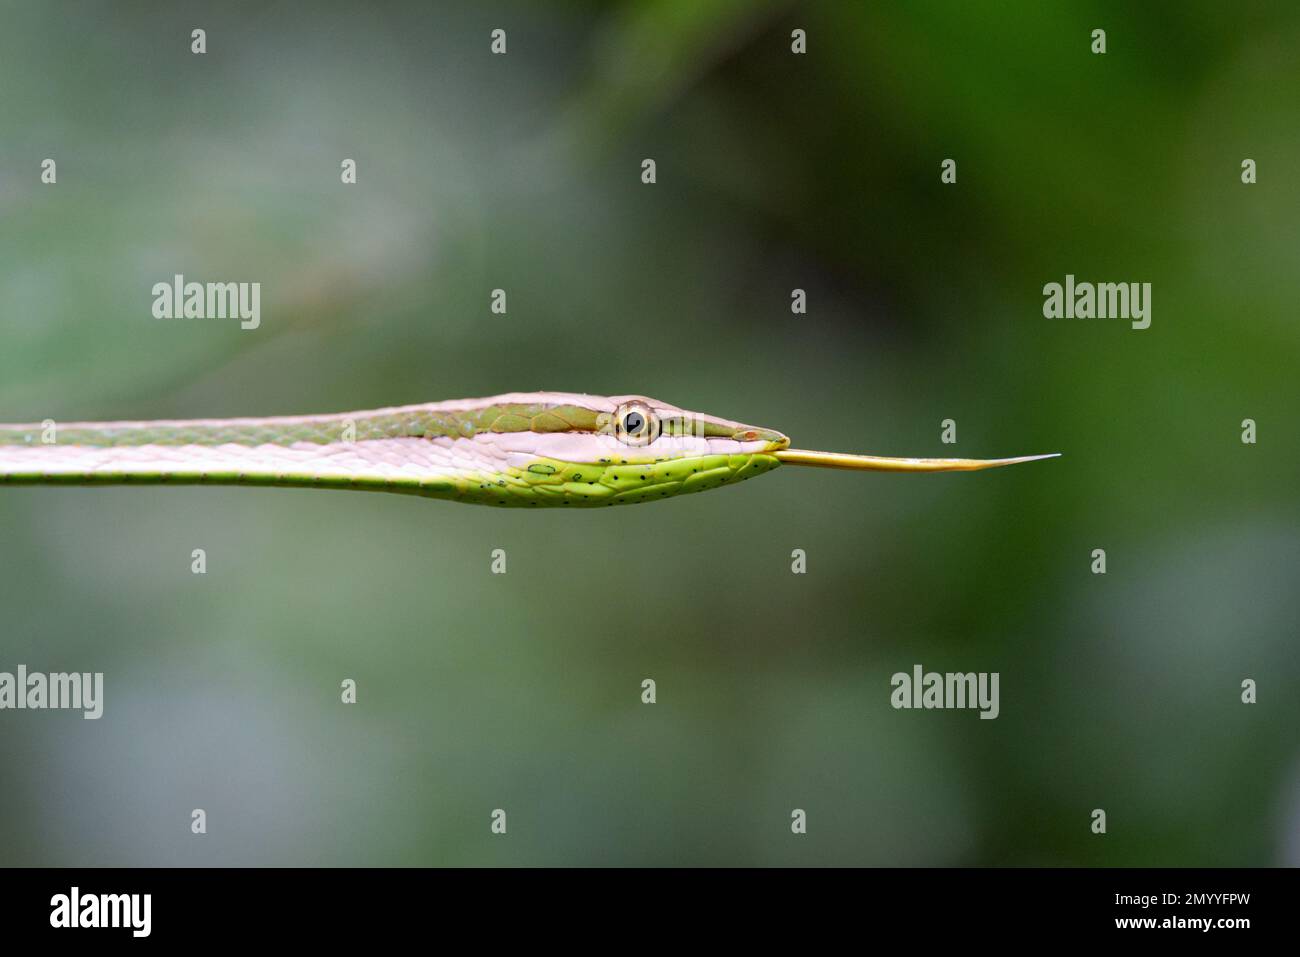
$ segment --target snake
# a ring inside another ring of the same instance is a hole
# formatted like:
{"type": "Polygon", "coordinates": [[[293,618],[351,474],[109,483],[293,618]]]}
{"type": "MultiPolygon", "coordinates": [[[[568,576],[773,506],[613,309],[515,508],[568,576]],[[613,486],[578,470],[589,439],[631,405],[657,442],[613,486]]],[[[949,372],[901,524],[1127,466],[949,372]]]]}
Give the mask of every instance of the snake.
{"type": "Polygon", "coordinates": [[[906,458],[793,449],[783,432],[686,410],[642,395],[606,396],[558,392],[527,392],[333,414],[212,419],[0,424],[0,485],[231,485],[380,491],[498,507],[591,507],[645,503],[737,484],[786,464],[827,468],[919,473],[981,470],[1054,457],[1059,453],[996,459],[906,458]]]}

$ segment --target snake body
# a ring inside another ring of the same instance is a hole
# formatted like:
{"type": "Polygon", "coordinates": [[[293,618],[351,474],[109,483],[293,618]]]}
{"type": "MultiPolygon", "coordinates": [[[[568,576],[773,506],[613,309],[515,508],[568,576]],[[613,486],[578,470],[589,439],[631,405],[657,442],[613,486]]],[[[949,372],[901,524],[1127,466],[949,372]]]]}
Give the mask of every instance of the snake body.
{"type": "Polygon", "coordinates": [[[772,452],[789,444],[782,434],[684,410],[643,396],[604,397],[566,393],[536,392],[326,415],[226,419],[0,424],[0,484],[226,484],[380,490],[496,506],[596,506],[648,501],[731,484],[779,465],[772,452]],[[643,434],[628,433],[629,416],[641,416],[643,434]]]}
{"type": "Polygon", "coordinates": [[[896,458],[789,449],[789,438],[777,431],[690,411],[640,395],[608,397],[562,392],[531,392],[338,414],[253,418],[16,424],[0,426],[0,484],[98,485],[109,484],[196,484],[279,486],[389,491],[491,506],[599,506],[646,502],[733,484],[786,463],[843,469],[921,472],[980,470],[1049,456],[981,460],[896,458]]]}

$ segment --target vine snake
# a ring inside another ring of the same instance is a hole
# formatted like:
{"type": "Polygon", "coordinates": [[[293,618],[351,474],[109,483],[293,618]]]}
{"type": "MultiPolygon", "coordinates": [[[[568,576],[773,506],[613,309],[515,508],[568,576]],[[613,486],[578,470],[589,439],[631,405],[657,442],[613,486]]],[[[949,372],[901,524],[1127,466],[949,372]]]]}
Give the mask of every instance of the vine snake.
{"type": "Polygon", "coordinates": [[[337,414],[252,418],[56,423],[0,425],[0,483],[29,485],[186,484],[281,486],[389,491],[492,506],[598,506],[645,502],[731,485],[786,464],[860,470],[915,472],[970,471],[1053,457],[1045,455],[998,459],[896,458],[790,449],[788,437],[777,431],[689,411],[643,396],[606,397],[572,393],[534,392],[337,414]]]}

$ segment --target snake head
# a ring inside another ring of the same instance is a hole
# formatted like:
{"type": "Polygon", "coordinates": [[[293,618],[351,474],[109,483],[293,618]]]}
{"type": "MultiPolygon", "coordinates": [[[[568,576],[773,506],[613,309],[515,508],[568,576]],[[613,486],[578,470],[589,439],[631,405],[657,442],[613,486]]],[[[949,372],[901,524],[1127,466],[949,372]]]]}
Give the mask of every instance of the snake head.
{"type": "Polygon", "coordinates": [[[768,453],[788,448],[790,439],[779,431],[690,411],[642,395],[627,395],[608,398],[614,409],[597,416],[598,432],[612,436],[625,446],[663,456],[688,457],[693,454],[739,454],[768,453]]]}

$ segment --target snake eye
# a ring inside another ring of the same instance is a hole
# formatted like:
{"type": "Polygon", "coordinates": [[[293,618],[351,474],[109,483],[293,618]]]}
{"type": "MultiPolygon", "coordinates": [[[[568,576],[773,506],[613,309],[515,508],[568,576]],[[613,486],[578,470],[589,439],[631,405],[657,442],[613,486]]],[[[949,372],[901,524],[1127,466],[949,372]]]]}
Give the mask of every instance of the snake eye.
{"type": "Polygon", "coordinates": [[[615,417],[617,438],[625,444],[639,446],[650,444],[657,438],[658,423],[656,418],[649,408],[641,404],[635,404],[620,408],[615,417]]]}

